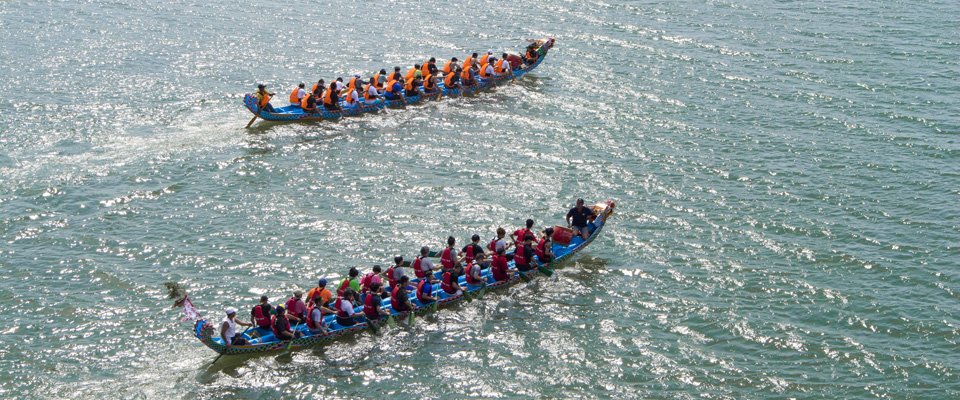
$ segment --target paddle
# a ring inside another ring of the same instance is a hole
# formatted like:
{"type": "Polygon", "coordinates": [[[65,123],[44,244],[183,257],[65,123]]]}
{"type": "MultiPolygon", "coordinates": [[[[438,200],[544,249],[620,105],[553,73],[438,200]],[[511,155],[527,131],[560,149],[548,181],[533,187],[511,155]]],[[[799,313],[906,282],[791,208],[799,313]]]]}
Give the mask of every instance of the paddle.
{"type": "Polygon", "coordinates": [[[531,278],[527,277],[525,273],[518,270],[517,272],[520,278],[525,282],[530,282],[531,280],[531,278]]]}
{"type": "Polygon", "coordinates": [[[377,321],[373,320],[372,320],[368,317],[366,317],[367,324],[370,329],[374,334],[378,334],[379,333],[379,329],[376,325],[377,321]]]}
{"type": "Polygon", "coordinates": [[[392,314],[391,314],[387,316],[387,319],[386,324],[390,327],[394,327],[397,325],[395,319],[394,319],[392,314]]]}
{"type": "Polygon", "coordinates": [[[537,267],[538,271],[543,274],[547,277],[551,277],[554,273],[552,269],[546,267],[546,266],[537,264],[537,267]]]}
{"type": "Polygon", "coordinates": [[[259,114],[255,114],[253,118],[246,124],[245,129],[249,128],[254,122],[257,118],[258,118],[259,114]]]}
{"type": "Polygon", "coordinates": [[[289,351],[291,349],[292,345],[296,338],[296,333],[301,321],[298,321],[296,325],[294,327],[292,331],[293,337],[289,342],[285,350],[289,351]]]}

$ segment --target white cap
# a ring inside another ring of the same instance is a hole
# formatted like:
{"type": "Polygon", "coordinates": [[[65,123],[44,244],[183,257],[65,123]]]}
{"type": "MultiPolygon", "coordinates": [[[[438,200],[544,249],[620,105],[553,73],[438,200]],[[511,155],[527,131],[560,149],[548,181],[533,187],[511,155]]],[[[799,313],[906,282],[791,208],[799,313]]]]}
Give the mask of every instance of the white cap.
{"type": "Polygon", "coordinates": [[[492,49],[488,49],[488,52],[487,53],[492,55],[493,54],[493,50],[492,49]]]}
{"type": "Polygon", "coordinates": [[[227,315],[234,314],[237,312],[236,308],[232,307],[227,307],[225,310],[225,311],[227,315]]]}
{"type": "Polygon", "coordinates": [[[362,75],[358,73],[353,76],[356,78],[360,78],[361,76],[362,75]]]}

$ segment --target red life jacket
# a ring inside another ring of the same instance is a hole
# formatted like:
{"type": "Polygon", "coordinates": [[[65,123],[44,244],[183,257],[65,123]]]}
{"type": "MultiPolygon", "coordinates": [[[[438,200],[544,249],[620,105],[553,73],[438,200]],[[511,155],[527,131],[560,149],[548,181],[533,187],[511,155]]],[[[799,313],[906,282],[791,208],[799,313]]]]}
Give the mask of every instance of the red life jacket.
{"type": "Polygon", "coordinates": [[[263,305],[258,305],[253,308],[253,312],[254,322],[257,326],[263,328],[267,328],[271,326],[271,319],[268,312],[266,315],[263,311],[263,305]]]}
{"type": "MultiPolygon", "coordinates": [[[[294,312],[294,307],[297,303],[298,299],[295,297],[291,297],[285,304],[286,311],[294,315],[296,315],[294,312]]],[[[297,315],[297,316],[303,318],[302,313],[301,315],[297,315]]]]}
{"type": "Polygon", "coordinates": [[[416,294],[417,299],[422,302],[425,302],[424,296],[423,289],[427,282],[426,280],[421,280],[418,284],[416,294]]]}
{"type": "Polygon", "coordinates": [[[456,290],[452,284],[452,279],[453,274],[449,271],[444,273],[442,278],[441,287],[446,293],[451,294],[455,294],[456,290]]]}
{"type": "Polygon", "coordinates": [[[496,250],[495,246],[496,246],[497,241],[501,240],[498,238],[493,238],[488,245],[488,249],[491,251],[495,252],[496,250]]]}
{"type": "Polygon", "coordinates": [[[375,319],[379,317],[379,307],[380,297],[373,294],[369,294],[366,298],[364,302],[363,312],[367,317],[371,319],[375,319]]]}
{"type": "MultiPolygon", "coordinates": [[[[308,308],[307,319],[307,325],[309,329],[315,330],[319,329],[320,325],[320,321],[313,320],[313,310],[319,307],[315,305],[308,308]]],[[[322,317],[322,311],[321,313],[321,319],[322,317]]]]}
{"type": "Polygon", "coordinates": [[[342,282],[340,286],[337,290],[337,293],[338,297],[342,296],[345,291],[349,288],[350,284],[350,279],[351,278],[347,277],[342,282]]]}
{"type": "Polygon", "coordinates": [[[472,276],[472,272],[474,265],[469,265],[468,268],[465,278],[467,283],[473,285],[477,285],[481,284],[481,281],[476,279],[472,276]]]}
{"type": "Polygon", "coordinates": [[[336,312],[336,315],[341,318],[350,318],[350,317],[346,312],[342,310],[341,305],[341,299],[342,298],[338,297],[334,304],[336,312]]]}
{"type": "Polygon", "coordinates": [[[443,269],[453,269],[455,260],[452,258],[456,256],[452,254],[453,248],[448,247],[442,251],[441,256],[441,264],[443,269]]]}
{"type": "Polygon", "coordinates": [[[398,298],[398,293],[401,287],[397,286],[393,288],[391,294],[391,306],[395,309],[399,308],[401,303],[398,298]]]}
{"type": "Polygon", "coordinates": [[[397,285],[397,281],[394,277],[395,270],[395,266],[391,266],[393,267],[388,268],[386,272],[388,281],[391,288],[395,288],[397,285]]]}
{"type": "Polygon", "coordinates": [[[538,258],[542,259],[545,258],[546,242],[546,238],[541,238],[534,250],[538,258]]]}
{"type": "Polygon", "coordinates": [[[372,279],[376,274],[377,273],[371,272],[366,275],[362,278],[360,283],[361,287],[361,293],[366,293],[369,289],[372,279]]]}
{"type": "Polygon", "coordinates": [[[473,243],[470,243],[472,244],[466,246],[465,251],[465,261],[466,261],[468,265],[473,262],[474,258],[474,250],[475,248],[473,243]]]}
{"type": "Polygon", "coordinates": [[[521,244],[524,240],[527,234],[532,234],[532,233],[529,229],[525,228],[521,228],[514,232],[514,236],[516,236],[516,242],[521,244]]]}
{"type": "Polygon", "coordinates": [[[525,246],[521,245],[517,247],[513,258],[516,265],[525,265],[523,266],[529,265],[528,255],[530,255],[525,254],[525,246]]]}
{"type": "Polygon", "coordinates": [[[508,272],[508,264],[505,256],[495,255],[492,262],[491,271],[493,276],[496,281],[503,281],[509,279],[508,272]]]}
{"type": "Polygon", "coordinates": [[[278,330],[278,320],[277,315],[273,315],[271,319],[271,328],[275,336],[279,337],[281,331],[291,331],[289,321],[285,318],[281,318],[282,322],[281,322],[278,330]]]}
{"type": "Polygon", "coordinates": [[[417,256],[419,257],[416,257],[412,265],[416,277],[422,279],[426,278],[426,273],[421,270],[422,258],[422,256],[417,256]]]}

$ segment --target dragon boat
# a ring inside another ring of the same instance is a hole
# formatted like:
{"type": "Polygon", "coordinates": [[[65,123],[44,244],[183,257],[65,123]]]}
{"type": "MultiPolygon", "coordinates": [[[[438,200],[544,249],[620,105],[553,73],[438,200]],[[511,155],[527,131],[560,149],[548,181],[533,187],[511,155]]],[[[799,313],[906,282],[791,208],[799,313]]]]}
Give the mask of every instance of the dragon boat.
{"type": "MultiPolygon", "coordinates": [[[[226,347],[219,336],[216,324],[200,317],[193,308],[183,311],[195,320],[193,334],[204,345],[221,355],[238,355],[264,353],[280,350],[294,350],[312,347],[329,343],[341,338],[369,330],[375,333],[384,325],[393,323],[394,319],[413,321],[413,317],[427,314],[466,301],[481,297],[487,291],[504,289],[535,278],[540,275],[551,276],[555,267],[572,258],[577,253],[585,248],[599,236],[615,208],[615,203],[610,200],[592,206],[597,217],[588,224],[592,233],[587,239],[577,236],[571,237],[568,244],[553,243],[554,260],[549,263],[542,263],[534,256],[537,268],[523,273],[516,271],[506,280],[497,281],[493,278],[491,268],[482,269],[483,285],[467,284],[464,276],[459,276],[459,283],[464,292],[457,295],[449,295],[437,285],[432,295],[439,300],[427,304],[421,303],[416,297],[415,290],[409,293],[412,310],[401,312],[393,311],[389,298],[383,299],[380,304],[390,315],[371,321],[364,316],[362,303],[356,307],[355,325],[345,326],[338,324],[334,315],[328,315],[324,317],[327,327],[327,334],[313,334],[303,325],[292,328],[301,332],[304,336],[291,340],[278,340],[270,329],[260,328],[249,328],[240,335],[251,344],[226,347]]],[[[515,267],[511,252],[507,254],[508,264],[511,268],[515,267]]],[[[434,274],[439,279],[440,271],[434,274]]]]}
{"type": "Polygon", "coordinates": [[[420,87],[420,94],[415,96],[408,96],[403,99],[389,100],[382,96],[371,104],[367,104],[361,99],[355,106],[348,106],[344,101],[340,100],[341,111],[329,110],[318,104],[316,112],[306,112],[298,105],[289,105],[281,107],[274,107],[274,112],[269,112],[262,110],[258,107],[257,98],[252,92],[244,95],[244,105],[254,116],[269,121],[309,121],[332,120],[369,113],[375,113],[385,108],[397,108],[420,103],[429,100],[438,100],[444,97],[456,97],[473,94],[505,83],[521,77],[538,67],[545,58],[549,50],[554,45],[555,39],[537,40],[539,44],[537,52],[538,56],[536,61],[529,65],[521,65],[511,70],[511,74],[488,79],[478,78],[474,85],[451,88],[445,87],[442,81],[437,83],[437,90],[427,93],[420,87]]]}

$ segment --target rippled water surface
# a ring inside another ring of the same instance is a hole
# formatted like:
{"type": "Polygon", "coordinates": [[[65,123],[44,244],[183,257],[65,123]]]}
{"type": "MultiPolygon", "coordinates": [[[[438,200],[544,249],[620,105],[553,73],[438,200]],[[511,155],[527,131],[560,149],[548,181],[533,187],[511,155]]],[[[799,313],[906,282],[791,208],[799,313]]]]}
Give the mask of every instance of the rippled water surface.
{"type": "Polygon", "coordinates": [[[960,5],[953,1],[841,2],[682,1],[678,2],[443,2],[328,4],[284,0],[251,8],[230,2],[8,1],[0,3],[0,296],[0,397],[145,398],[529,398],[960,398],[960,100],[960,5]],[[620,210],[596,242],[554,275],[373,335],[366,333],[324,348],[254,358],[221,358],[195,340],[166,298],[163,281],[182,282],[204,314],[217,319],[223,306],[250,307],[261,292],[279,300],[322,277],[337,278],[352,266],[365,268],[453,235],[461,240],[534,218],[540,226],[558,222],[576,197],[617,200],[620,210]],[[489,49],[519,50],[527,38],[556,36],[557,45],[539,69],[512,84],[478,95],[331,123],[245,125],[251,115],[241,106],[242,95],[262,81],[278,92],[278,106],[294,84],[489,49]]]}

